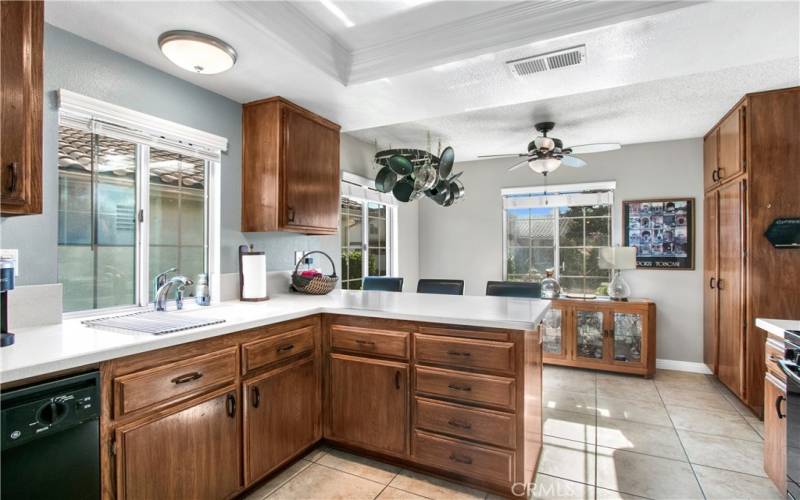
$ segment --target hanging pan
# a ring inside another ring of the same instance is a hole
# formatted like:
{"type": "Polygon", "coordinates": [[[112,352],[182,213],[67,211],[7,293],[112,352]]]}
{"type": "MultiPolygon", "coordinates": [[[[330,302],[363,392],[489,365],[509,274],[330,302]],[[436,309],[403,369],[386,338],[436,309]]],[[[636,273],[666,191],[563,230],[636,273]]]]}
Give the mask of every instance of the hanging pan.
{"type": "Polygon", "coordinates": [[[375,181],[375,187],[379,192],[386,193],[391,192],[397,181],[397,175],[390,167],[386,166],[381,169],[376,176],[375,181]]]}
{"type": "Polygon", "coordinates": [[[438,170],[439,176],[442,178],[447,178],[451,173],[454,161],[454,152],[453,148],[448,146],[442,152],[439,159],[438,170]]]}

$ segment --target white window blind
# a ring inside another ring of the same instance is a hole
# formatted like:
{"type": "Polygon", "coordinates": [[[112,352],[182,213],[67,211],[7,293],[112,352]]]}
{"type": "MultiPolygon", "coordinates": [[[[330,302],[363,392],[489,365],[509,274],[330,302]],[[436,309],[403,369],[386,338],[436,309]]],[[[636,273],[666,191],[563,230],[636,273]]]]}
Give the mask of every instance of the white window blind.
{"type": "Polygon", "coordinates": [[[348,172],[343,172],[341,186],[341,196],[364,201],[371,201],[390,206],[396,206],[398,202],[391,193],[382,193],[374,189],[374,181],[348,172]]]}

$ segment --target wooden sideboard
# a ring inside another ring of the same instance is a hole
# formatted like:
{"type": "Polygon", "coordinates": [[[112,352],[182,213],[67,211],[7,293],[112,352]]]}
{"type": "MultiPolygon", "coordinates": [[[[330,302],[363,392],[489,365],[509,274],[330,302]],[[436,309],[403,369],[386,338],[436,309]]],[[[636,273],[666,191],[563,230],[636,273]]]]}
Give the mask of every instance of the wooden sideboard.
{"type": "Polygon", "coordinates": [[[787,432],[786,415],[787,409],[786,376],[776,362],[784,360],[784,343],[782,338],[771,333],[767,333],[765,347],[765,360],[766,372],[764,379],[764,468],[767,475],[773,482],[780,492],[786,492],[787,452],[787,432]]]}
{"type": "Polygon", "coordinates": [[[552,301],[552,307],[543,320],[543,359],[546,364],[559,365],[641,375],[648,378],[654,376],[656,353],[656,304],[648,299],[630,299],[626,301],[614,301],[606,299],[577,299],[559,298],[552,301]]]}
{"type": "Polygon", "coordinates": [[[184,498],[216,500],[237,497],[298,459],[321,440],[409,468],[467,483],[508,496],[516,483],[520,494],[533,481],[542,445],[541,387],[542,367],[539,332],[457,326],[335,315],[312,316],[117,359],[101,363],[101,479],[103,499],[184,498]]]}

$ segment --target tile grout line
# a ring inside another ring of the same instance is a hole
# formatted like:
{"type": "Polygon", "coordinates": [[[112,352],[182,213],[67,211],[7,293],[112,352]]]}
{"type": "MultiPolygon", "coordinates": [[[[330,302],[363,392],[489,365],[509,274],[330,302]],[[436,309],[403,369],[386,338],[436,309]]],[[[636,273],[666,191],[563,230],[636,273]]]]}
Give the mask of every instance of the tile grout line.
{"type": "Polygon", "coordinates": [[[692,463],[686,450],[677,427],[676,427],[671,415],[667,409],[664,401],[660,391],[656,384],[656,390],[663,405],[669,419],[677,436],[682,449],[686,457],[687,463],[689,464],[691,472],[697,483],[699,489],[704,499],[708,498],[700,482],[692,463]]]}
{"type": "Polygon", "coordinates": [[[399,474],[399,470],[386,484],[378,493],[374,498],[373,496],[373,500],[377,499],[389,486],[399,474]]]}

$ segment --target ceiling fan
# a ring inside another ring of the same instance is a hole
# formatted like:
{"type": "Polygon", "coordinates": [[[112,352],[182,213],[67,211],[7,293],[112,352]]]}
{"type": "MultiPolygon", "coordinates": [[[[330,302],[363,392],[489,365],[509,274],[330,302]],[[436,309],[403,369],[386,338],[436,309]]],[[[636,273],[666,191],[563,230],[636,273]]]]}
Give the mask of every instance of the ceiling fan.
{"type": "Polygon", "coordinates": [[[508,171],[512,171],[526,164],[535,172],[546,175],[563,165],[575,168],[585,167],[587,162],[571,154],[591,153],[609,151],[620,149],[622,145],[615,143],[606,143],[588,144],[569,147],[564,147],[561,139],[548,137],[548,133],[555,128],[555,122],[541,122],[535,124],[535,129],[542,134],[529,143],[527,153],[491,155],[482,155],[477,158],[508,157],[524,157],[525,159],[512,166],[508,171]]]}

